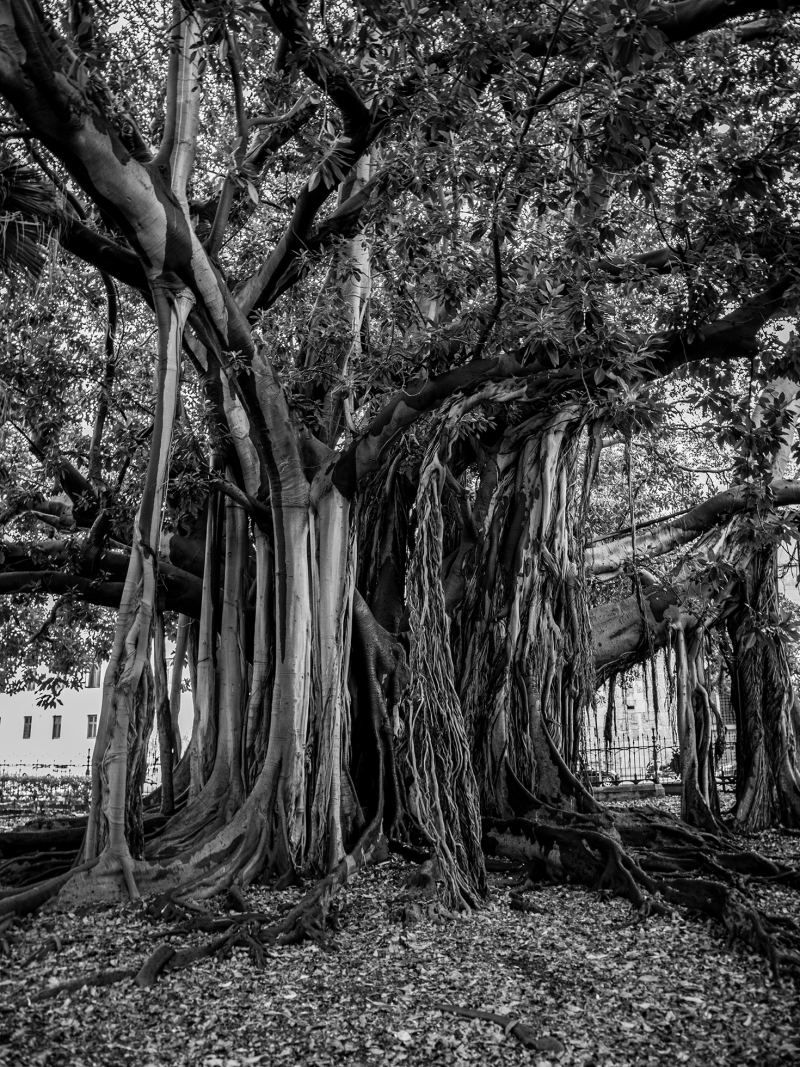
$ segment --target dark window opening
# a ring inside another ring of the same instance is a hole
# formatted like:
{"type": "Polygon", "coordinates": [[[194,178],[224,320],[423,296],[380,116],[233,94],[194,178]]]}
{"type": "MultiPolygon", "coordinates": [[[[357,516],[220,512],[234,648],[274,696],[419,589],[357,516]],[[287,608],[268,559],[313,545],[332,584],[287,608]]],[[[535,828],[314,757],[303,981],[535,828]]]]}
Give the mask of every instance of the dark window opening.
{"type": "Polygon", "coordinates": [[[87,738],[95,738],[97,734],[97,714],[91,714],[87,716],[87,738]]]}
{"type": "Polygon", "coordinates": [[[28,739],[31,737],[32,721],[32,716],[25,716],[23,722],[23,739],[28,739]]]}
{"type": "Polygon", "coordinates": [[[61,737],[61,725],[62,719],[61,715],[53,715],[53,721],[52,738],[57,739],[61,737]]]}

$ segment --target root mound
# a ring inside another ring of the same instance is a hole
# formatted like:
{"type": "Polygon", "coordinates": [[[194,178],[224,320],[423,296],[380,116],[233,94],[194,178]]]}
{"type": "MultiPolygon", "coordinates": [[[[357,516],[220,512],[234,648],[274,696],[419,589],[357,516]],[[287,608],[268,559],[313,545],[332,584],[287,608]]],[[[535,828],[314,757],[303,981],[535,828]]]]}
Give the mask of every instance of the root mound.
{"type": "Polygon", "coordinates": [[[772,883],[800,890],[800,870],[776,862],[740,845],[732,838],[694,829],[655,807],[585,815],[541,806],[523,818],[483,820],[483,848],[489,856],[525,863],[530,887],[542,881],[582,884],[599,892],[628,899],[640,915],[668,915],[676,910],[711,919],[723,925],[730,941],[740,940],[768,959],[776,980],[784,967],[800,977],[800,928],[791,918],[768,915],[753,902],[751,886],[772,883]]]}

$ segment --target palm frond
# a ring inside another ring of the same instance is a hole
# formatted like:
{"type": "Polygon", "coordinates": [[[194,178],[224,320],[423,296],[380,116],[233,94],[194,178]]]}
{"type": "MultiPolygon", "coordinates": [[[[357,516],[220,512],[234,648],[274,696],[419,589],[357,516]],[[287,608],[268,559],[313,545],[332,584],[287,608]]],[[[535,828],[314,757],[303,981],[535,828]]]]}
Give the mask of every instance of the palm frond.
{"type": "Polygon", "coordinates": [[[45,222],[56,202],[53,188],[35,169],[19,162],[7,150],[0,148],[0,273],[10,277],[20,275],[38,278],[45,264],[48,233],[50,228],[45,222]]]}

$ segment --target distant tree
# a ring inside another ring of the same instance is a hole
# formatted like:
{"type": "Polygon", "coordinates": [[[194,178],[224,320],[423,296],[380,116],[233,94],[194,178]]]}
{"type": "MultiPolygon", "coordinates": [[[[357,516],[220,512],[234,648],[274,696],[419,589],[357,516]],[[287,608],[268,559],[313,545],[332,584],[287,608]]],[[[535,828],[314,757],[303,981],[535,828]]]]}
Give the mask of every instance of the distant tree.
{"type": "Polygon", "coordinates": [[[790,676],[775,581],[776,546],[795,533],[800,484],[784,478],[797,401],[798,361],[794,335],[798,257],[797,19],[784,7],[723,0],[479,4],[231,2],[152,4],[0,0],[0,79],[7,308],[2,364],[10,449],[4,472],[6,539],[0,587],[24,613],[50,611],[48,626],[106,632],[85,605],[117,609],[93,764],[93,798],[83,860],[64,892],[82,900],[118,890],[214,893],[238,881],[315,874],[327,890],[349,877],[383,832],[433,849],[449,906],[477,906],[485,892],[484,849],[534,852],[550,873],[622,891],[639,906],[690,905],[722,919],[762,949],[791,937],[748,916],[730,885],[688,875],[669,844],[684,841],[692,873],[726,870],[709,853],[741,855],[723,842],[712,765],[710,665],[728,656],[745,760],[759,760],[759,799],[751,805],[748,765],[741,763],[737,816],[745,828],[800,821],[790,676]],[[668,645],[674,650],[686,818],[707,836],[640,815],[604,813],[582,772],[583,725],[598,681],[668,645]],[[186,649],[196,712],[189,750],[177,761],[163,650],[171,626],[186,649]],[[140,768],[154,703],[158,709],[168,824],[144,845],[140,768]],[[631,858],[643,845],[666,853],[660,860],[631,858]],[[704,492],[701,467],[718,472],[704,492]]]}

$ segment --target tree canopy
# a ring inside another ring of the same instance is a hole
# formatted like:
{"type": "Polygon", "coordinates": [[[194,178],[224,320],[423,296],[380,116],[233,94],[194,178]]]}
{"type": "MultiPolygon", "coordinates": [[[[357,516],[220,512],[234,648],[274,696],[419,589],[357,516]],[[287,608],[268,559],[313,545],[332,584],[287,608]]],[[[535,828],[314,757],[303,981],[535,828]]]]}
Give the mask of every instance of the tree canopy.
{"type": "MultiPolygon", "coordinates": [[[[484,851],[532,851],[550,873],[616,889],[641,906],[687,905],[714,914],[760,949],[790,958],[792,934],[747,915],[725,873],[747,865],[729,830],[800,824],[796,710],[788,648],[793,623],[778,595],[778,546],[797,540],[794,424],[798,403],[798,24],[792,9],[735,0],[473,4],[238,2],[0,2],[0,185],[2,285],[2,685],[49,671],[68,685],[97,657],[108,659],[82,868],[61,893],[217,892],[235,882],[317,876],[307,907],[319,907],[384,836],[434,857],[447,907],[478,907],[485,892],[484,851]],[[584,728],[597,684],[667,646],[675,679],[687,830],[604,813],[584,772],[584,728]],[[713,724],[725,675],[740,729],[736,808],[725,823],[714,783],[713,724]],[[167,826],[144,834],[141,760],[157,717],[167,826]],[[175,727],[183,661],[188,663],[195,709],[192,743],[181,755],[175,727]],[[680,834],[686,848],[711,850],[716,859],[691,857],[692,882],[668,847],[680,834]],[[168,634],[178,642],[170,693],[164,649],[168,634]],[[667,867],[647,866],[640,849],[665,850],[667,867]]],[[[753,876],[776,874],[753,859],[753,876]]]]}

